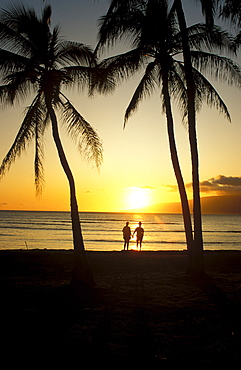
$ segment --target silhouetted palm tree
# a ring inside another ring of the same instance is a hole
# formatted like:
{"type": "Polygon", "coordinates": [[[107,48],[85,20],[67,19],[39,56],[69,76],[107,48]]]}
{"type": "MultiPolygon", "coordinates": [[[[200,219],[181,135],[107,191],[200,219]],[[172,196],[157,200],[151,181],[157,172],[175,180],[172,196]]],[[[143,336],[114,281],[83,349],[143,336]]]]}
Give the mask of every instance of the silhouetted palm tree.
{"type": "MultiPolygon", "coordinates": [[[[188,249],[192,250],[192,228],[190,224],[190,213],[187,201],[186,193],[178,159],[173,128],[173,120],[170,96],[178,100],[183,116],[190,120],[190,97],[188,96],[185,66],[180,57],[183,53],[183,41],[175,18],[176,4],[174,4],[169,13],[167,1],[163,0],[135,1],[123,1],[113,0],[106,16],[102,18],[100,27],[98,48],[106,44],[110,46],[116,42],[120,37],[130,37],[133,49],[125,54],[107,59],[104,63],[112,73],[116,73],[119,79],[127,78],[132,74],[146,66],[144,74],[126,111],[125,118],[125,123],[130,115],[137,107],[142,98],[151,94],[155,87],[161,87],[161,95],[167,119],[169,141],[172,161],[179,189],[183,210],[184,222],[188,249]]],[[[226,46],[231,46],[231,41],[226,33],[222,32],[216,26],[211,32],[203,25],[198,25],[186,28],[188,39],[188,44],[191,48],[193,82],[196,87],[193,91],[194,95],[194,109],[192,113],[195,117],[196,112],[205,102],[216,107],[229,118],[228,109],[212,85],[199,71],[212,70],[213,65],[220,69],[220,78],[224,72],[237,79],[237,68],[231,60],[209,53],[203,53],[202,48],[211,48],[217,46],[220,50],[226,46]]],[[[193,268],[200,271],[203,269],[202,254],[198,256],[199,266],[196,261],[197,252],[195,254],[195,263],[193,268]]],[[[195,131],[190,133],[196,139],[195,131]]],[[[202,251],[202,244],[199,250],[202,251]]],[[[194,243],[195,250],[197,249],[194,243]]]]}
{"type": "Polygon", "coordinates": [[[168,14],[166,4],[148,3],[147,6],[141,2],[136,2],[132,8],[128,2],[120,2],[113,0],[107,15],[103,17],[99,35],[98,50],[107,43],[113,44],[116,39],[129,33],[133,34],[134,39],[133,43],[134,49],[127,53],[106,60],[101,64],[118,77],[127,77],[136,72],[147,64],[144,74],[138,86],[126,111],[124,125],[125,126],[129,117],[138,106],[139,102],[147,95],[151,94],[155,87],[161,88],[161,97],[163,102],[163,106],[166,116],[171,158],[179,190],[182,208],[187,246],[189,252],[188,265],[191,266],[191,257],[193,245],[193,240],[191,218],[187,196],[183,178],[179,162],[174,132],[174,126],[171,102],[171,94],[184,99],[185,92],[179,75],[178,64],[172,57],[176,52],[178,48],[177,33],[173,11],[168,14]],[[180,93],[177,91],[180,87],[180,93]],[[152,15],[156,14],[156,18],[152,15]]]}
{"type": "Polygon", "coordinates": [[[214,21],[215,17],[222,18],[222,19],[231,21],[233,25],[236,25],[240,27],[241,17],[241,4],[240,0],[200,0],[196,2],[198,2],[201,4],[203,15],[204,13],[206,24],[211,27],[214,25],[214,21]]]}
{"type": "MultiPolygon", "coordinates": [[[[202,219],[200,193],[199,178],[199,160],[197,139],[196,126],[196,91],[198,87],[195,83],[192,66],[192,61],[185,15],[183,9],[181,0],[174,0],[174,6],[177,12],[180,30],[182,37],[183,57],[187,90],[188,112],[188,118],[189,138],[191,155],[192,169],[193,202],[194,228],[194,245],[196,270],[203,271],[203,244],[202,219]]],[[[217,6],[220,1],[216,0],[212,0],[208,1],[204,0],[199,0],[202,5],[202,10],[206,18],[206,24],[211,33],[215,30],[214,23],[214,16],[217,10],[217,6]]],[[[234,46],[232,41],[228,46],[230,52],[234,46]]]]}
{"type": "Polygon", "coordinates": [[[50,27],[51,7],[46,5],[39,19],[34,10],[20,5],[2,11],[0,15],[0,60],[2,83],[0,87],[0,100],[2,104],[13,104],[18,101],[26,98],[28,94],[35,94],[32,102],[27,109],[25,116],[12,146],[2,162],[0,169],[0,175],[3,176],[18,156],[25,150],[28,143],[34,140],[35,146],[35,182],[37,193],[41,192],[43,179],[43,138],[47,125],[51,124],[53,137],[58,153],[61,164],[69,182],[70,194],[70,201],[73,236],[75,269],[73,267],[73,281],[78,281],[84,284],[93,285],[94,281],[91,270],[87,262],[79,217],[74,178],[68,163],[60,137],[56,113],[56,109],[61,113],[70,135],[77,140],[80,151],[89,159],[94,160],[98,167],[102,160],[102,147],[100,139],[93,128],[75,108],[61,90],[65,87],[70,87],[76,84],[81,87],[91,84],[90,71],[94,71],[96,64],[94,56],[90,48],[81,43],[66,41],[61,37],[59,27],[54,27],[51,33],[50,27]]]}
{"type": "Polygon", "coordinates": [[[196,87],[193,74],[191,56],[188,37],[188,32],[184,13],[181,0],[175,0],[174,4],[177,14],[181,34],[185,75],[187,94],[188,114],[187,112],[189,138],[191,155],[192,171],[193,204],[194,232],[194,250],[195,270],[202,272],[204,268],[203,261],[203,244],[202,221],[199,178],[199,164],[198,151],[196,127],[196,107],[195,103],[196,87]]]}

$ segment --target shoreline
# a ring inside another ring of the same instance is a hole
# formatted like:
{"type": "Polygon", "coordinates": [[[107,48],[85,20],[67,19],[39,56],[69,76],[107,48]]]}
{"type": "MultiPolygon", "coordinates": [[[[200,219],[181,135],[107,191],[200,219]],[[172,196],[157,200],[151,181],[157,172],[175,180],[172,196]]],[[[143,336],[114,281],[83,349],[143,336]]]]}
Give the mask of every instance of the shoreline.
{"type": "MultiPolygon", "coordinates": [[[[88,253],[118,253],[122,252],[151,253],[187,253],[187,249],[173,250],[169,249],[149,250],[141,250],[141,251],[134,249],[130,249],[127,251],[123,249],[117,250],[96,250],[86,249],[85,252],[88,253]]],[[[23,252],[27,251],[32,252],[38,251],[63,252],[72,252],[75,250],[72,248],[66,249],[62,248],[56,249],[58,248],[12,248],[14,249],[8,248],[0,248],[0,253],[3,252],[23,252]]],[[[241,249],[205,249],[204,248],[203,253],[216,252],[240,252],[241,254],[241,249]]]]}

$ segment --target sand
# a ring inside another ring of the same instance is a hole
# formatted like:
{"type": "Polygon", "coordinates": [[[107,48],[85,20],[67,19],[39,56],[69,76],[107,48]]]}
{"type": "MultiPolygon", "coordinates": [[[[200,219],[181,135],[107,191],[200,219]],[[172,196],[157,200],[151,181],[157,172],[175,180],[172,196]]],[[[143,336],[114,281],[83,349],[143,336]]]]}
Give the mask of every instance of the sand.
{"type": "Polygon", "coordinates": [[[69,288],[73,255],[72,251],[28,250],[19,251],[0,251],[1,336],[1,362],[7,361],[8,367],[20,365],[33,369],[40,367],[58,366],[70,368],[74,366],[86,366],[86,360],[89,366],[103,365],[108,366],[148,366],[148,369],[171,368],[176,365],[219,365],[228,366],[241,364],[241,327],[240,322],[241,286],[241,251],[205,251],[204,256],[206,276],[200,280],[189,276],[185,273],[187,260],[186,252],[87,252],[87,256],[95,278],[96,287],[89,296],[81,292],[76,293],[69,288]]]}

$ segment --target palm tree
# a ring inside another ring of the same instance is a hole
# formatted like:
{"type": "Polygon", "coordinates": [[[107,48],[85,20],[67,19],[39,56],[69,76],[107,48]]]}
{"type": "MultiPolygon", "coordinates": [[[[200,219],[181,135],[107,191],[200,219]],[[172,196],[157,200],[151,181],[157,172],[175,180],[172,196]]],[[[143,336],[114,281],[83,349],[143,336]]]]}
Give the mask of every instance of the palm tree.
{"type": "Polygon", "coordinates": [[[216,16],[220,17],[225,20],[231,20],[232,23],[237,25],[240,26],[241,16],[241,5],[240,0],[199,0],[198,2],[201,4],[203,15],[204,13],[206,24],[211,27],[214,25],[214,20],[216,16]]]}
{"type": "Polygon", "coordinates": [[[194,231],[194,241],[195,265],[195,270],[202,274],[204,269],[203,260],[203,244],[202,219],[200,193],[199,178],[199,164],[198,151],[196,127],[196,114],[195,103],[196,87],[193,74],[191,56],[189,44],[187,26],[181,0],[175,0],[174,5],[176,9],[182,38],[183,58],[184,62],[188,107],[188,120],[189,138],[191,154],[192,170],[193,203],[194,231]]]}
{"type": "Polygon", "coordinates": [[[57,109],[64,119],[69,133],[77,140],[80,151],[89,159],[93,160],[98,167],[102,160],[102,147],[100,139],[93,128],[75,108],[67,97],[61,91],[63,87],[70,87],[77,83],[80,87],[91,84],[91,73],[95,71],[96,62],[93,53],[90,48],[81,43],[66,41],[61,37],[59,27],[54,27],[52,33],[50,27],[51,7],[46,5],[39,19],[34,10],[20,5],[2,11],[0,15],[0,61],[2,81],[0,88],[0,99],[2,104],[12,105],[17,101],[25,99],[27,95],[33,93],[34,97],[26,113],[20,128],[10,149],[2,162],[0,169],[0,176],[2,177],[21,153],[25,150],[28,143],[34,140],[35,148],[35,183],[37,193],[41,193],[43,182],[43,138],[47,125],[51,124],[53,137],[62,167],[68,180],[70,192],[70,203],[74,251],[74,264],[72,282],[76,282],[91,286],[94,286],[94,279],[86,257],[79,216],[74,179],[66,157],[60,137],[56,113],[57,109]]]}
{"type": "MultiPolygon", "coordinates": [[[[162,90],[161,96],[163,103],[163,108],[166,114],[169,143],[171,158],[180,194],[188,254],[188,269],[191,268],[193,241],[191,217],[189,207],[187,195],[179,161],[174,132],[174,125],[170,92],[170,87],[176,98],[178,95],[178,90],[177,86],[180,82],[179,76],[174,76],[177,72],[169,53],[172,53],[176,40],[172,39],[173,33],[176,35],[175,24],[173,17],[173,11],[168,15],[166,4],[164,1],[158,9],[153,9],[152,4],[146,9],[141,2],[132,8],[128,2],[119,2],[114,0],[111,4],[108,13],[102,20],[102,25],[100,29],[97,50],[101,49],[106,43],[113,44],[118,37],[124,36],[126,32],[132,32],[136,39],[133,43],[134,49],[128,53],[115,57],[109,58],[102,62],[102,66],[108,69],[110,74],[114,73],[117,79],[124,76],[128,78],[131,74],[136,72],[147,63],[144,74],[138,86],[126,111],[124,119],[124,128],[130,116],[137,108],[140,101],[154,90],[156,85],[162,90]],[[152,14],[158,14],[158,18],[153,23],[152,14]],[[156,35],[162,39],[156,39],[156,35]]],[[[183,85],[180,83],[180,89],[183,95],[183,85]]]]}
{"type": "MultiPolygon", "coordinates": [[[[120,37],[127,36],[131,38],[133,49],[125,54],[107,59],[104,64],[112,72],[117,73],[118,77],[126,77],[142,68],[147,64],[143,77],[140,82],[126,111],[125,118],[125,123],[143,97],[151,94],[156,86],[161,89],[161,95],[166,114],[170,148],[172,161],[179,189],[183,212],[188,251],[190,249],[189,260],[193,261],[193,244],[191,220],[184,183],[181,173],[176,147],[173,126],[173,120],[170,97],[178,99],[181,110],[184,116],[188,115],[190,109],[188,100],[187,85],[185,77],[185,68],[179,56],[183,53],[183,47],[182,38],[178,28],[175,16],[176,4],[168,13],[168,6],[167,1],[150,0],[146,1],[134,1],[119,2],[114,0],[106,16],[102,18],[102,23],[100,28],[98,48],[106,44],[112,45],[120,37]]],[[[199,105],[195,105],[194,115],[204,101],[219,108],[229,119],[228,110],[221,98],[206,78],[199,72],[200,66],[206,67],[208,59],[213,65],[218,61],[222,69],[226,63],[227,70],[232,74],[233,65],[231,61],[214,55],[201,52],[201,46],[210,47],[218,44],[220,48],[226,43],[231,43],[227,35],[216,28],[211,33],[205,26],[198,25],[188,28],[189,42],[193,49],[193,59],[198,67],[191,70],[198,87],[195,91],[195,100],[199,105]]],[[[195,262],[195,269],[199,268],[195,262]]]]}
{"type": "MultiPolygon", "coordinates": [[[[201,202],[200,197],[199,174],[199,160],[196,127],[196,91],[198,87],[195,83],[193,72],[192,59],[188,36],[188,33],[185,16],[183,9],[181,0],[174,0],[174,7],[176,8],[179,25],[182,38],[183,56],[187,89],[188,111],[188,118],[189,138],[191,154],[192,168],[193,201],[194,229],[194,246],[196,266],[196,270],[202,272],[204,268],[203,263],[203,244],[202,223],[201,202]]],[[[200,0],[203,12],[206,18],[206,24],[211,33],[215,30],[214,21],[214,16],[217,10],[217,7],[220,2],[219,0],[212,0],[210,1],[200,0]]],[[[234,51],[234,43],[232,42],[225,45],[230,51],[234,51]]]]}

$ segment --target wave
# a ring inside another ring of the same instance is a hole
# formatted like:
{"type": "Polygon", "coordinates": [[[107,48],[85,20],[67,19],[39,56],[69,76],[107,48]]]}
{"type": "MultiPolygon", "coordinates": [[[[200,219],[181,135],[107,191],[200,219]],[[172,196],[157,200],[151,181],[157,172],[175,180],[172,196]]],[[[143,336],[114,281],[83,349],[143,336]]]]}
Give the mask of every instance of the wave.
{"type": "MultiPolygon", "coordinates": [[[[139,220],[143,222],[145,233],[143,248],[151,247],[154,250],[166,249],[168,245],[172,249],[186,249],[185,233],[183,225],[182,215],[129,214],[117,213],[95,213],[80,213],[80,218],[84,240],[88,249],[95,248],[95,250],[107,250],[122,249],[123,244],[122,233],[122,229],[127,219],[128,220],[132,230],[139,220]]],[[[0,249],[5,248],[13,249],[23,245],[26,240],[29,246],[36,246],[46,249],[50,247],[58,249],[72,245],[72,233],[70,212],[48,212],[0,211],[0,249]]],[[[241,216],[221,216],[203,215],[203,226],[204,244],[205,248],[218,249],[229,249],[234,248],[241,249],[240,227],[241,216]]],[[[131,247],[135,245],[135,241],[133,238],[130,243],[131,247]]]]}
{"type": "MultiPolygon", "coordinates": [[[[85,239],[85,242],[100,243],[118,243],[123,244],[123,241],[119,240],[111,239],[113,240],[107,239],[85,239]]],[[[143,245],[156,244],[187,244],[183,241],[169,241],[160,240],[156,241],[152,241],[144,242],[143,245]]],[[[135,244],[135,242],[131,242],[130,245],[135,244]]]]}
{"type": "Polygon", "coordinates": [[[8,229],[25,230],[35,230],[42,231],[46,230],[51,231],[70,231],[70,228],[65,228],[61,227],[61,229],[59,229],[51,227],[41,227],[41,228],[37,226],[35,227],[31,227],[22,225],[20,226],[1,226],[2,229],[8,229]]]}
{"type": "MultiPolygon", "coordinates": [[[[126,222],[125,220],[115,219],[103,219],[105,218],[101,219],[97,219],[99,218],[92,220],[94,219],[81,219],[80,217],[80,222],[83,223],[100,223],[113,222],[120,223],[122,224],[126,222]]],[[[179,222],[154,222],[144,221],[142,222],[146,225],[177,225],[181,223],[179,222]]],[[[139,222],[131,220],[130,219],[129,224],[136,224],[139,222]]]]}
{"type": "MultiPolygon", "coordinates": [[[[158,245],[162,244],[179,245],[186,245],[186,241],[177,241],[157,240],[153,240],[155,241],[151,241],[143,242],[143,246],[147,247],[149,245],[158,245]]],[[[85,242],[88,243],[96,243],[111,244],[115,243],[116,244],[123,244],[123,242],[119,240],[111,239],[86,239],[85,242]]],[[[211,241],[209,242],[204,242],[204,244],[205,246],[210,245],[227,245],[227,241],[211,241]]],[[[240,242],[235,242],[233,241],[228,244],[232,245],[240,245],[240,242]]],[[[131,242],[130,245],[135,245],[135,242],[131,242]]]]}
{"type": "MultiPolygon", "coordinates": [[[[27,225],[24,223],[20,223],[2,224],[0,229],[10,229],[23,230],[54,231],[59,231],[57,232],[66,231],[71,231],[71,223],[60,223],[56,224],[48,223],[41,223],[35,222],[37,223],[28,223],[27,225]]],[[[123,230],[109,227],[107,228],[94,228],[83,226],[83,232],[88,233],[110,233],[121,234],[123,230]]],[[[241,230],[203,230],[203,234],[210,234],[212,233],[217,234],[241,234],[241,230]]],[[[150,229],[145,232],[149,234],[175,233],[173,234],[180,233],[184,233],[184,230],[180,229],[173,230],[169,230],[161,229],[163,230],[154,229],[150,229]]]]}
{"type": "Polygon", "coordinates": [[[203,233],[237,233],[237,234],[241,233],[241,231],[237,230],[203,230],[203,233]]]}

